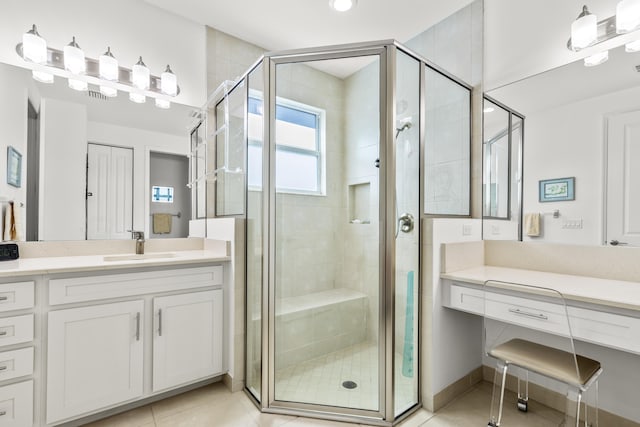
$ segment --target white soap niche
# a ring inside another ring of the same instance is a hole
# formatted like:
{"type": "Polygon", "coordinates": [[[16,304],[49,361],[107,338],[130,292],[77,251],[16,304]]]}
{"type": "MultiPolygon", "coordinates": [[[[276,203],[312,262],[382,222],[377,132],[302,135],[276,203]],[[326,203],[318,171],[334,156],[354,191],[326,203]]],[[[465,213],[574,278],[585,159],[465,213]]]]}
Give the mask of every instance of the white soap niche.
{"type": "Polygon", "coordinates": [[[371,187],[370,182],[363,182],[361,183],[356,183],[349,185],[348,191],[349,209],[349,222],[352,224],[371,224],[370,207],[370,195],[371,187]]]}

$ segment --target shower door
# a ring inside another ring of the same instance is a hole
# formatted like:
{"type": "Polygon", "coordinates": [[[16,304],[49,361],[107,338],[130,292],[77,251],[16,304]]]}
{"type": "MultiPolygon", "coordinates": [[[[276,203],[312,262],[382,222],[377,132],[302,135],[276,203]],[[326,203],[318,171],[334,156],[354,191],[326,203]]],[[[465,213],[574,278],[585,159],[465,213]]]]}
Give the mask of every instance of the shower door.
{"type": "Polygon", "coordinates": [[[386,49],[377,47],[357,51],[272,57],[270,70],[271,94],[268,116],[271,130],[270,159],[271,178],[270,195],[270,356],[270,406],[300,409],[316,409],[335,413],[385,418],[385,371],[383,289],[385,267],[384,234],[385,203],[380,203],[381,186],[385,175],[383,133],[387,111],[380,99],[385,96],[386,49]]]}

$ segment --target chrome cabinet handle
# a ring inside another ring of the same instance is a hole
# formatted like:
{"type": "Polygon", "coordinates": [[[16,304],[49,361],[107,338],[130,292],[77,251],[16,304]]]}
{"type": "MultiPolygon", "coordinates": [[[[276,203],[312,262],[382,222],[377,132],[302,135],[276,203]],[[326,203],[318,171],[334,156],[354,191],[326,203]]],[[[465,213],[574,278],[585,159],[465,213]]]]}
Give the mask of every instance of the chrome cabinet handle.
{"type": "Polygon", "coordinates": [[[404,233],[408,233],[412,231],[414,227],[414,216],[409,213],[403,213],[398,219],[399,226],[400,230],[404,233]]]}
{"type": "Polygon", "coordinates": [[[6,411],[1,411],[0,414],[0,416],[2,416],[6,415],[6,411]]]}
{"type": "Polygon", "coordinates": [[[140,339],[140,315],[139,311],[136,315],[136,341],[139,341],[140,339]]]}
{"type": "Polygon", "coordinates": [[[4,301],[8,300],[8,296],[0,296],[0,301],[4,301]]]}
{"type": "Polygon", "coordinates": [[[7,331],[0,331],[0,336],[5,336],[9,333],[7,331]]]}
{"type": "Polygon", "coordinates": [[[548,320],[548,318],[546,315],[539,313],[535,313],[524,311],[521,310],[517,308],[515,309],[512,308],[507,311],[514,314],[544,320],[548,320]]]}
{"type": "Polygon", "coordinates": [[[158,311],[158,336],[162,336],[162,311],[160,308],[158,311]]]}
{"type": "Polygon", "coordinates": [[[0,371],[2,371],[7,370],[7,366],[5,364],[4,366],[0,366],[0,371]]]}

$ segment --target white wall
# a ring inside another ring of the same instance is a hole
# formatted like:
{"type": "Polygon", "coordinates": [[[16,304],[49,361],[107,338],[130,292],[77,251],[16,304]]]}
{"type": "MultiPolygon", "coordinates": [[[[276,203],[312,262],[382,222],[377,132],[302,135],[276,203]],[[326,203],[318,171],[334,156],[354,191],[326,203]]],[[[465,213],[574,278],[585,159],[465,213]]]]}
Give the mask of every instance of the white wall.
{"type": "Polygon", "coordinates": [[[423,266],[422,321],[422,347],[423,351],[421,363],[422,371],[422,393],[427,409],[432,410],[429,406],[434,396],[453,383],[459,380],[481,365],[482,359],[481,345],[482,341],[482,324],[480,317],[453,311],[442,306],[441,271],[441,244],[446,243],[481,240],[481,219],[425,219],[423,229],[424,237],[423,241],[424,249],[422,262],[423,266]],[[464,226],[470,227],[469,234],[464,233],[464,226]]]}
{"type": "Polygon", "coordinates": [[[617,92],[554,108],[528,114],[526,120],[526,137],[524,157],[526,161],[524,172],[524,212],[549,212],[559,208],[561,216],[556,220],[550,215],[543,215],[543,235],[539,238],[524,237],[525,240],[542,240],[546,242],[570,242],[574,244],[601,244],[603,237],[603,160],[605,127],[605,115],[616,112],[627,111],[640,108],[640,86],[630,90],[617,92]],[[538,180],[575,176],[575,200],[566,202],[538,203],[538,180]],[[583,219],[583,229],[562,229],[563,220],[583,219]]]}
{"type": "Polygon", "coordinates": [[[133,162],[133,229],[144,230],[146,236],[150,236],[149,199],[149,151],[155,151],[174,154],[187,154],[189,149],[189,137],[186,132],[184,136],[167,134],[97,122],[88,122],[86,132],[86,142],[98,143],[129,148],[133,148],[134,157],[133,162]]]}
{"type": "Polygon", "coordinates": [[[40,197],[39,240],[85,240],[85,210],[87,133],[86,122],[86,107],[78,104],[50,99],[42,99],[41,110],[41,160],[39,193],[40,197]]]}
{"type": "Polygon", "coordinates": [[[160,75],[168,63],[178,77],[181,94],[175,99],[178,103],[199,106],[206,101],[206,78],[205,27],[140,1],[121,0],[101,1],[63,0],[58,1],[34,0],[7,0],[2,2],[2,12],[0,16],[0,62],[22,66],[26,65],[15,51],[15,46],[22,41],[22,35],[35,23],[42,37],[46,39],[50,47],[61,49],[70,42],[72,36],[76,36],[77,41],[88,57],[98,58],[110,45],[114,54],[124,67],[130,68],[141,56],[154,75],[160,75]]]}

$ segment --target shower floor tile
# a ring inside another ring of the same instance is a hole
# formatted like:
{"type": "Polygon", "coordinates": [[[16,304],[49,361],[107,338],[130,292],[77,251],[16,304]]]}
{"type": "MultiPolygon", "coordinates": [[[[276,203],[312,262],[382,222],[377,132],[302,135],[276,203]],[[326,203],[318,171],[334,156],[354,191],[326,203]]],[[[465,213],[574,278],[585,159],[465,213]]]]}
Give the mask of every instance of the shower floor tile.
{"type": "MultiPolygon", "coordinates": [[[[379,403],[378,362],[378,348],[376,344],[368,342],[359,344],[287,367],[276,371],[275,380],[276,400],[309,403],[322,405],[374,410],[378,410],[379,403]],[[353,389],[346,389],[342,384],[346,381],[354,381],[358,386],[353,389]]],[[[402,375],[401,366],[397,362],[395,376],[397,384],[396,391],[396,406],[402,408],[411,406],[409,402],[414,402],[413,391],[413,378],[408,378],[402,375]]],[[[402,355],[396,355],[397,360],[401,360],[402,355]]]]}

